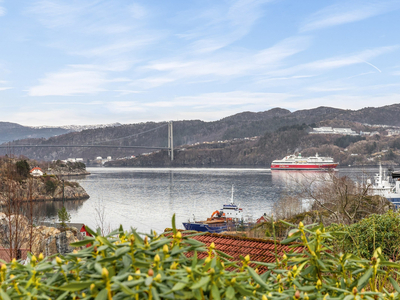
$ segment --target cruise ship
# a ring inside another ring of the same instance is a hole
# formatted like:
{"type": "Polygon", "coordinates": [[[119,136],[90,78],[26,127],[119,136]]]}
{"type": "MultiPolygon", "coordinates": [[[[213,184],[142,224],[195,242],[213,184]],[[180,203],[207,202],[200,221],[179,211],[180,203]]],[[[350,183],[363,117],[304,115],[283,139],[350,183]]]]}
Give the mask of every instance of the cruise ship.
{"type": "Polygon", "coordinates": [[[302,157],[300,152],[298,155],[291,155],[287,156],[280,160],[274,160],[271,164],[271,170],[320,170],[333,169],[337,167],[339,164],[334,162],[333,158],[329,157],[322,157],[318,156],[318,152],[315,156],[309,157],[302,157]]]}

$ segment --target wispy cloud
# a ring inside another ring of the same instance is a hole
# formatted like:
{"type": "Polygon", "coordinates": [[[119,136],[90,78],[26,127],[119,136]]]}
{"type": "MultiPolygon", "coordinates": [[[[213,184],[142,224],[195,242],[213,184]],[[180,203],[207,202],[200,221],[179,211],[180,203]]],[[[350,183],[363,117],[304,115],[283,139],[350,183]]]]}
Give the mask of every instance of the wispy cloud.
{"type": "Polygon", "coordinates": [[[2,91],[12,89],[12,87],[0,87],[0,91],[2,91]]]}
{"type": "Polygon", "coordinates": [[[45,78],[38,80],[40,81],[40,85],[29,88],[28,93],[29,96],[66,96],[88,94],[93,94],[104,91],[106,90],[102,87],[107,83],[104,73],[93,71],[69,69],[55,73],[47,74],[45,78]]]}
{"type": "Polygon", "coordinates": [[[141,106],[139,102],[135,101],[113,101],[111,102],[110,102],[105,105],[110,113],[115,113],[119,114],[123,113],[123,114],[131,112],[141,112],[145,111],[145,107],[141,106]]]}
{"type": "Polygon", "coordinates": [[[396,93],[391,93],[379,95],[350,95],[345,93],[343,94],[329,94],[325,96],[321,97],[304,97],[296,99],[296,101],[283,101],[280,107],[284,107],[292,110],[307,109],[314,108],[320,105],[326,105],[338,108],[347,109],[359,109],[364,107],[369,106],[379,107],[400,102],[398,101],[400,94],[396,93]]]}
{"type": "MultiPolygon", "coordinates": [[[[0,13],[0,17],[5,15],[6,13],[6,9],[2,6],[0,5],[0,13]]],[[[0,4],[3,2],[4,1],[0,0],[0,4]]]]}
{"type": "Polygon", "coordinates": [[[274,106],[281,102],[282,100],[295,97],[295,95],[284,93],[258,93],[242,91],[234,91],[230,92],[225,92],[207,93],[195,96],[187,96],[177,97],[171,101],[147,103],[143,106],[155,107],[159,106],[164,107],[177,107],[192,106],[197,109],[202,108],[214,108],[240,106],[245,105],[262,104],[270,106],[274,106]]]}
{"type": "Polygon", "coordinates": [[[184,33],[177,35],[178,36],[186,39],[193,40],[190,47],[193,52],[202,53],[212,52],[221,49],[242,38],[249,32],[254,24],[262,15],[263,5],[272,0],[236,0],[227,2],[228,6],[221,5],[215,6],[212,10],[202,14],[202,20],[201,25],[184,33]]]}
{"type": "Polygon", "coordinates": [[[381,55],[395,50],[399,48],[399,46],[389,46],[387,47],[380,47],[372,49],[365,50],[358,53],[353,54],[346,56],[342,56],[329,58],[315,61],[308,63],[302,64],[292,67],[273,72],[271,73],[274,75],[280,74],[281,76],[293,74],[300,72],[308,71],[321,72],[330,70],[349,66],[357,64],[362,64],[366,63],[376,69],[378,68],[366,61],[381,55]]]}
{"type": "Polygon", "coordinates": [[[343,24],[359,21],[400,8],[400,2],[396,0],[392,1],[343,1],[340,3],[329,6],[317,12],[307,19],[300,28],[300,32],[310,31],[343,24]]]}
{"type": "Polygon", "coordinates": [[[280,67],[284,64],[284,60],[308,48],[309,44],[309,37],[304,36],[300,37],[294,37],[285,39],[266,49],[256,52],[251,53],[247,52],[232,52],[217,54],[203,58],[179,60],[171,60],[171,59],[152,62],[143,68],[157,72],[155,75],[138,80],[135,84],[142,85],[147,88],[151,88],[182,79],[186,80],[192,77],[200,77],[215,81],[224,78],[237,77],[249,75],[262,74],[267,70],[274,70],[280,67]]]}

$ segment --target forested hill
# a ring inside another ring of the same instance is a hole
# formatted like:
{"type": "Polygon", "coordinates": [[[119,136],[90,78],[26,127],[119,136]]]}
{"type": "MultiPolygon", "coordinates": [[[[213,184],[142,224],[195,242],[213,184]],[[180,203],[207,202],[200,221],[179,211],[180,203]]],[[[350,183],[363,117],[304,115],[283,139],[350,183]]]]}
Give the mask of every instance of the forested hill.
{"type": "MultiPolygon", "coordinates": [[[[263,136],[267,132],[273,132],[280,128],[303,123],[321,126],[347,127],[351,124],[361,128],[352,128],[359,130],[363,127],[362,123],[400,126],[400,104],[396,104],[377,108],[366,108],[358,110],[347,110],[325,107],[291,112],[285,109],[276,108],[263,112],[244,112],[211,122],[205,122],[200,120],[174,121],[174,146],[187,145],[208,141],[231,140],[237,138],[263,136]]],[[[167,147],[167,122],[147,122],[142,123],[86,130],[64,134],[46,139],[31,139],[21,140],[11,143],[12,152],[17,155],[22,154],[34,159],[44,160],[63,159],[70,157],[80,157],[86,159],[93,159],[98,156],[124,157],[152,151],[147,149],[81,148],[29,148],[22,151],[18,148],[12,148],[12,144],[35,144],[70,145],[105,144],[127,146],[144,146],[167,147]]]]}

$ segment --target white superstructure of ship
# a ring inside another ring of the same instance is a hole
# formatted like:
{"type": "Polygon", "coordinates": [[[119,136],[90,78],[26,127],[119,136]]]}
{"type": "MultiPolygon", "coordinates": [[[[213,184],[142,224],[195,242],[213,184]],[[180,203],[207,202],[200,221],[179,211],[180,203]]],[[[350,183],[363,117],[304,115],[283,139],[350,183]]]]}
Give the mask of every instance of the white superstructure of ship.
{"type": "Polygon", "coordinates": [[[372,195],[378,195],[386,198],[393,203],[396,209],[400,208],[400,172],[392,172],[391,176],[387,175],[385,171],[382,170],[382,166],[380,164],[379,169],[379,173],[375,174],[373,184],[369,179],[366,183],[371,184],[371,191],[372,195]]]}
{"type": "Polygon", "coordinates": [[[298,155],[291,155],[287,156],[282,159],[278,160],[274,160],[271,164],[271,170],[314,170],[329,169],[333,169],[337,167],[338,163],[334,162],[333,158],[329,157],[320,157],[317,152],[315,156],[307,157],[302,157],[300,152],[298,155]]]}

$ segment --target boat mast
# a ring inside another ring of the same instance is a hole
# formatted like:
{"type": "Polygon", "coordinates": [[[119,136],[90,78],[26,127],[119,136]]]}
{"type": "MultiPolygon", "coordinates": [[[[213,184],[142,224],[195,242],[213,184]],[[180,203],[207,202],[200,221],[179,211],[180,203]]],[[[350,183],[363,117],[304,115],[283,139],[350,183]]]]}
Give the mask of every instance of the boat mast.
{"type": "Polygon", "coordinates": [[[233,204],[233,199],[234,189],[234,185],[232,185],[232,188],[231,199],[230,203],[233,204]]]}

